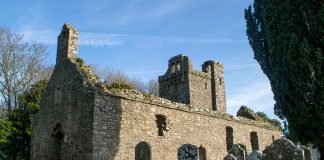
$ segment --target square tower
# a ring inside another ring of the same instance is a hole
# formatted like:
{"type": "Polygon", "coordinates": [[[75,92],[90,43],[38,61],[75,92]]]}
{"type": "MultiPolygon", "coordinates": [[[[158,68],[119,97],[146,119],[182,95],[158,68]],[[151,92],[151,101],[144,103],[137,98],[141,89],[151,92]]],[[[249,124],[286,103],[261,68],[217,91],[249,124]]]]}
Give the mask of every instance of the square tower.
{"type": "Polygon", "coordinates": [[[190,104],[189,83],[189,71],[193,69],[192,63],[188,57],[181,54],[181,55],[176,56],[169,59],[168,69],[165,75],[161,76],[159,76],[159,96],[170,100],[173,101],[186,104],[190,104]]]}
{"type": "Polygon", "coordinates": [[[188,104],[195,107],[200,108],[209,109],[215,111],[222,112],[226,113],[225,91],[224,78],[223,67],[220,63],[213,61],[206,61],[202,66],[202,71],[195,70],[189,58],[181,54],[177,56],[171,58],[169,61],[168,69],[165,75],[159,77],[159,89],[160,97],[168,99],[176,102],[188,104]]]}

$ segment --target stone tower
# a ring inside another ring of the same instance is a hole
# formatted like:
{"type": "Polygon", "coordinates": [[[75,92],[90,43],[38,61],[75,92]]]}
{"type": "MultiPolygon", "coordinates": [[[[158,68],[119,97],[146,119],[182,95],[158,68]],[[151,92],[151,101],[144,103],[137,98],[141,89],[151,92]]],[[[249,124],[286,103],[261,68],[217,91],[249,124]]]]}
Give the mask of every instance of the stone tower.
{"type": "Polygon", "coordinates": [[[213,61],[207,61],[203,63],[202,67],[202,71],[196,71],[193,66],[190,59],[182,54],[171,58],[169,61],[168,69],[165,75],[159,77],[159,86],[160,97],[162,97],[176,102],[188,104],[195,107],[209,109],[220,112],[226,112],[225,90],[224,79],[223,67],[220,63],[213,61]]]}
{"type": "Polygon", "coordinates": [[[58,35],[57,48],[57,53],[56,64],[59,64],[63,62],[68,58],[72,60],[75,60],[77,54],[78,42],[78,31],[70,25],[65,23],[63,26],[63,27],[59,36],[58,35]]]}

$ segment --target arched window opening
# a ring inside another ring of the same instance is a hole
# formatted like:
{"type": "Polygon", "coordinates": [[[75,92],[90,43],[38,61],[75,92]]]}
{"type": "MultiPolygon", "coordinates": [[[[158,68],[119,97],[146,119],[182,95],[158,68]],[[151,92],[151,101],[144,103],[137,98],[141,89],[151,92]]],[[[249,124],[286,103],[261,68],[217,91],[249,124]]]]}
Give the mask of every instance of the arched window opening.
{"type": "Polygon", "coordinates": [[[200,146],[199,149],[199,160],[207,160],[207,153],[206,149],[202,146],[200,146]]]}
{"type": "Polygon", "coordinates": [[[53,129],[53,133],[51,135],[51,152],[50,154],[52,159],[54,158],[56,160],[61,160],[61,148],[64,135],[62,132],[62,129],[60,124],[56,124],[54,128],[53,129]]]}
{"type": "Polygon", "coordinates": [[[180,71],[181,67],[180,62],[177,62],[176,65],[176,71],[180,71]]]}
{"type": "Polygon", "coordinates": [[[171,66],[171,73],[174,73],[176,71],[175,64],[176,63],[172,63],[171,66]]]}
{"type": "Polygon", "coordinates": [[[250,139],[252,150],[259,150],[259,142],[257,132],[251,132],[250,135],[250,139]]]}
{"type": "Polygon", "coordinates": [[[226,126],[226,139],[227,151],[229,151],[232,147],[234,143],[233,130],[233,128],[228,126],[226,126]]]}
{"type": "Polygon", "coordinates": [[[138,143],[135,148],[135,160],[151,160],[151,148],[149,144],[147,142],[143,141],[139,143],[138,143]]]}

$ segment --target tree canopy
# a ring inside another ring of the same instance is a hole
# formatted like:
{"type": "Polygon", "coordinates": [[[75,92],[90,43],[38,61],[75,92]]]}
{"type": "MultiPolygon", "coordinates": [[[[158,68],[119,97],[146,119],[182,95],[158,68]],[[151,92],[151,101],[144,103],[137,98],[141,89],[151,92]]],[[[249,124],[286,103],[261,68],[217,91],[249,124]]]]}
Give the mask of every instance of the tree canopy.
{"type": "Polygon", "coordinates": [[[324,0],[254,0],[253,10],[251,6],[245,10],[245,16],[247,28],[247,33],[249,42],[254,52],[254,57],[260,65],[262,70],[266,74],[270,81],[274,95],[274,99],[276,102],[274,107],[275,113],[279,118],[284,119],[288,122],[289,133],[294,135],[295,140],[305,143],[312,143],[323,148],[324,146],[324,57],[323,53],[324,47],[324,0]]]}
{"type": "Polygon", "coordinates": [[[18,107],[13,110],[9,115],[8,119],[0,121],[0,126],[1,130],[0,135],[0,160],[1,158],[1,154],[3,154],[2,157],[6,157],[12,159],[29,159],[30,155],[29,156],[30,151],[32,119],[33,115],[37,113],[39,109],[39,102],[44,92],[47,85],[48,80],[42,80],[33,85],[30,89],[20,96],[19,97],[19,103],[18,107]]]}

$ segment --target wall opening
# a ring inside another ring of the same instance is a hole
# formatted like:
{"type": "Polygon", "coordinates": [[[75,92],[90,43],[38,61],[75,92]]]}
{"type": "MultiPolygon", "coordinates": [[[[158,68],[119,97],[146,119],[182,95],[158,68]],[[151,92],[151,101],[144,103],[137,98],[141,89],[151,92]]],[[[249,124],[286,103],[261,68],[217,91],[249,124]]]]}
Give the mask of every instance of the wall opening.
{"type": "Polygon", "coordinates": [[[200,146],[199,149],[199,160],[207,160],[207,153],[206,149],[202,146],[200,146]]]}
{"type": "Polygon", "coordinates": [[[250,135],[250,139],[252,150],[259,150],[259,142],[257,132],[251,132],[250,135]]]}
{"type": "Polygon", "coordinates": [[[208,87],[207,83],[205,83],[205,89],[209,88],[208,87]]]}
{"type": "Polygon", "coordinates": [[[194,145],[190,144],[185,144],[181,146],[178,150],[177,157],[178,155],[178,160],[189,160],[187,159],[194,160],[198,160],[198,147],[194,145]]]}
{"type": "Polygon", "coordinates": [[[172,63],[171,68],[171,73],[174,73],[175,71],[175,65],[176,64],[172,63]]]}
{"type": "Polygon", "coordinates": [[[219,78],[219,85],[222,85],[222,78],[219,78]]]}
{"type": "Polygon", "coordinates": [[[158,136],[164,136],[164,132],[165,132],[169,131],[167,129],[166,116],[159,114],[156,115],[156,120],[158,131],[158,136]]]}
{"type": "Polygon", "coordinates": [[[51,136],[51,159],[56,160],[61,160],[61,148],[64,135],[62,132],[62,129],[60,124],[56,124],[54,128],[53,127],[53,132],[51,136]]]}
{"type": "Polygon", "coordinates": [[[177,62],[176,65],[176,71],[180,71],[181,67],[180,62],[177,62]]]}
{"type": "Polygon", "coordinates": [[[141,142],[140,142],[136,145],[135,150],[135,160],[151,160],[151,148],[149,144],[147,142],[143,141],[141,142]]]}
{"type": "Polygon", "coordinates": [[[233,130],[233,128],[229,126],[226,126],[226,139],[227,151],[229,151],[232,147],[234,143],[233,130]]]}

